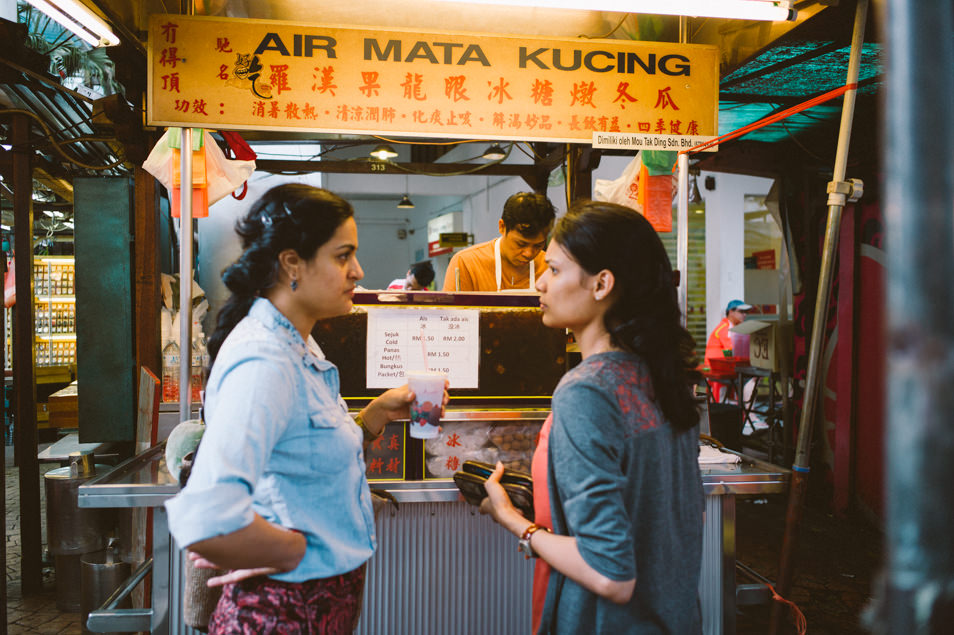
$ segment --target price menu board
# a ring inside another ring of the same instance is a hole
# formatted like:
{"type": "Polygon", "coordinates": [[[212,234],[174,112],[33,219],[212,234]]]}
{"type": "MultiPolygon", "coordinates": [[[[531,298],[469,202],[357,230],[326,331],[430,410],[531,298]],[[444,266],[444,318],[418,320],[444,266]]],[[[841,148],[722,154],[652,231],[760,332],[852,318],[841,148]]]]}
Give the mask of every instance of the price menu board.
{"type": "Polygon", "coordinates": [[[479,337],[479,309],[388,308],[384,309],[368,309],[366,376],[367,388],[389,388],[404,385],[406,372],[426,370],[439,371],[447,374],[452,388],[478,388],[479,337]]]}

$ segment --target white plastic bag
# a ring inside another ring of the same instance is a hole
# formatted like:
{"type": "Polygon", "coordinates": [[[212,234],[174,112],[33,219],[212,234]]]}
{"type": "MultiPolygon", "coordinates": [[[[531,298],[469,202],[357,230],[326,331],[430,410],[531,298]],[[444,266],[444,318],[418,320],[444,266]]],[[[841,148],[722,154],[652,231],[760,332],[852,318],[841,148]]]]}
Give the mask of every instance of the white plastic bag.
{"type": "Polygon", "coordinates": [[[208,189],[208,200],[210,205],[222,199],[241,186],[254,172],[256,165],[254,160],[247,160],[228,159],[214,140],[207,138],[204,145],[206,152],[206,162],[208,189]]]}
{"type": "MultiPolygon", "coordinates": [[[[254,172],[256,165],[255,160],[232,160],[227,158],[212,138],[206,138],[202,146],[206,155],[206,164],[208,196],[208,202],[210,206],[241,186],[254,172]]],[[[179,166],[174,165],[173,150],[170,144],[170,137],[176,129],[170,128],[165,132],[149,154],[142,167],[164,185],[171,196],[174,180],[174,175],[179,166]]]]}
{"type": "Polygon", "coordinates": [[[639,175],[642,164],[639,151],[633,158],[626,167],[620,177],[614,180],[596,179],[593,189],[593,200],[611,202],[626,206],[642,213],[642,208],[638,201],[639,189],[639,175]]]}

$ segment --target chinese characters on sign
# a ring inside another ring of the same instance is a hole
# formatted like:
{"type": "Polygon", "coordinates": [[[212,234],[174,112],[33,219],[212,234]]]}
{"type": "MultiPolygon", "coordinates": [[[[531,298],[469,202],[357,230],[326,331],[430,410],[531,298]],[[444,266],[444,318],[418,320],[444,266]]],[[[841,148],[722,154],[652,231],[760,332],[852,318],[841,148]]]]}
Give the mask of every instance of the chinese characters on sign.
{"type": "Polygon", "coordinates": [[[404,425],[397,423],[392,423],[385,427],[384,433],[377,439],[370,443],[365,453],[366,469],[366,476],[369,481],[380,480],[404,480],[405,470],[404,425]]]}
{"type": "Polygon", "coordinates": [[[151,16],[149,35],[149,83],[147,113],[149,124],[244,129],[281,129],[364,133],[423,134],[433,137],[497,138],[590,143],[595,133],[703,136],[717,135],[718,56],[716,47],[621,40],[574,40],[394,31],[379,29],[311,26],[272,21],[168,15],[151,16]]]}
{"type": "Polygon", "coordinates": [[[452,388],[478,388],[479,336],[479,309],[452,310],[440,309],[400,308],[386,309],[370,308],[368,312],[367,335],[366,384],[368,388],[388,388],[404,385],[407,371],[429,370],[446,372],[452,388]]]}

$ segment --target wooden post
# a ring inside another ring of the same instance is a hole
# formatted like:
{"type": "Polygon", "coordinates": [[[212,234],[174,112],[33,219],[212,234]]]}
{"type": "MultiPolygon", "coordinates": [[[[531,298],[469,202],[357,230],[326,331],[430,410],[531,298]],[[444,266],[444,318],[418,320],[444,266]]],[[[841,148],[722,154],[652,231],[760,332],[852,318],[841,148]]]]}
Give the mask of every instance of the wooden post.
{"type": "Polygon", "coordinates": [[[158,226],[158,203],[155,178],[137,166],[135,173],[134,217],[133,222],[135,271],[134,276],[134,319],[136,368],[146,367],[156,375],[161,375],[160,326],[161,290],[158,226]]]}
{"type": "Polygon", "coordinates": [[[21,583],[24,596],[42,591],[41,535],[37,421],[35,372],[33,262],[32,145],[29,138],[30,128],[29,119],[23,115],[13,115],[12,127],[14,230],[14,251],[20,265],[16,267],[15,280],[18,300],[15,306],[13,349],[16,445],[15,449],[19,471],[21,562],[21,583]]]}
{"type": "Polygon", "coordinates": [[[592,170],[599,165],[601,152],[589,146],[578,144],[573,144],[567,150],[567,179],[570,191],[570,202],[580,199],[592,199],[592,170]]]}

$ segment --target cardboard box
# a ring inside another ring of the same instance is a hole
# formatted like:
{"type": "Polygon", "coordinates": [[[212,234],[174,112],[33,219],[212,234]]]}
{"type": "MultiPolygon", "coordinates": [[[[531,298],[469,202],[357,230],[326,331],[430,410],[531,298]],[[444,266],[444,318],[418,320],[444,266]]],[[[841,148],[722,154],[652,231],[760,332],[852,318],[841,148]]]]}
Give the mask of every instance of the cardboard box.
{"type": "Polygon", "coordinates": [[[749,356],[751,366],[767,369],[773,371],[779,371],[782,364],[790,364],[793,338],[793,324],[789,321],[779,322],[777,316],[765,315],[758,319],[748,319],[738,325],[731,327],[729,331],[750,335],[749,356]]]}
{"type": "Polygon", "coordinates": [[[49,422],[51,427],[62,428],[78,428],[78,390],[77,383],[73,382],[68,386],[50,395],[48,404],[49,422]]]}

